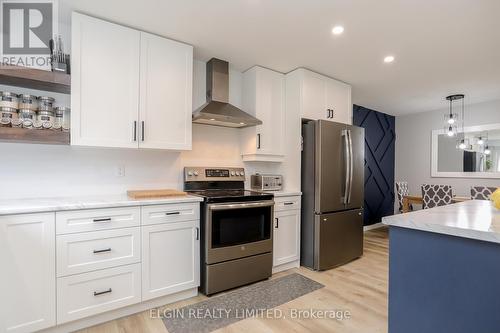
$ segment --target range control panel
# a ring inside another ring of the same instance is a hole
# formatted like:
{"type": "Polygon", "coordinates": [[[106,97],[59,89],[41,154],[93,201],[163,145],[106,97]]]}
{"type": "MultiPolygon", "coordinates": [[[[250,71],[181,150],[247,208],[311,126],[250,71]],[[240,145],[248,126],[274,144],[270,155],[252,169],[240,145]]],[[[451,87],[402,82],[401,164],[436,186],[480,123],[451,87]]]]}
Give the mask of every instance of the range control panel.
{"type": "Polygon", "coordinates": [[[245,175],[244,168],[229,168],[221,167],[217,168],[197,167],[184,167],[184,182],[195,181],[245,181],[245,175]]]}

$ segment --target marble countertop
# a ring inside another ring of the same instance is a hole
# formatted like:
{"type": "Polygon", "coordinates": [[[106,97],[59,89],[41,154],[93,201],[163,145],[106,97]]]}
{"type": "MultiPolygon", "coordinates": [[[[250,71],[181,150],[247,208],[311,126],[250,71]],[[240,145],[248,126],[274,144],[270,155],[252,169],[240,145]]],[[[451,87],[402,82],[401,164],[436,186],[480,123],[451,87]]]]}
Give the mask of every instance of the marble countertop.
{"type": "Polygon", "coordinates": [[[434,208],[426,210],[420,210],[404,214],[399,214],[382,218],[383,223],[390,226],[394,226],[437,233],[491,242],[500,243],[500,210],[496,209],[491,201],[477,200],[472,200],[434,208]]]}
{"type": "Polygon", "coordinates": [[[106,195],[79,197],[65,197],[43,198],[10,199],[6,200],[0,200],[0,215],[47,212],[70,210],[89,209],[116,207],[138,206],[174,203],[199,202],[203,200],[201,197],[193,196],[185,196],[165,198],[143,199],[138,200],[129,198],[126,194],[121,195],[106,195]]]}
{"type": "Polygon", "coordinates": [[[298,191],[257,191],[260,192],[273,194],[276,197],[297,196],[301,196],[302,194],[302,192],[298,191]]]}

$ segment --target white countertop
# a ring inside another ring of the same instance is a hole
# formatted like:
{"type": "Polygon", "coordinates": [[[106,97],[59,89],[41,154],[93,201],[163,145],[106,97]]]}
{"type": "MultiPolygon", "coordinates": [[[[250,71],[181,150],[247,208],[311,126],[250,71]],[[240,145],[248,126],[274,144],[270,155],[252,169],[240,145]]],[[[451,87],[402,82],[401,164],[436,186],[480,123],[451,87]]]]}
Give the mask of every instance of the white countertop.
{"type": "Polygon", "coordinates": [[[420,210],[404,214],[400,214],[386,217],[383,218],[383,223],[387,225],[419,230],[486,241],[491,242],[500,243],[500,210],[496,209],[491,201],[475,200],[472,200],[463,202],[434,208],[426,210],[420,210]]]}
{"type": "Polygon", "coordinates": [[[283,191],[256,191],[259,192],[268,193],[272,194],[276,197],[296,196],[301,196],[302,194],[302,192],[298,191],[289,191],[291,192],[283,191]]]}
{"type": "Polygon", "coordinates": [[[184,196],[165,198],[143,199],[137,200],[131,199],[125,194],[121,195],[106,195],[79,197],[69,197],[37,198],[0,200],[0,215],[47,212],[69,210],[89,209],[115,207],[140,206],[172,203],[201,202],[203,198],[195,196],[184,196]]]}

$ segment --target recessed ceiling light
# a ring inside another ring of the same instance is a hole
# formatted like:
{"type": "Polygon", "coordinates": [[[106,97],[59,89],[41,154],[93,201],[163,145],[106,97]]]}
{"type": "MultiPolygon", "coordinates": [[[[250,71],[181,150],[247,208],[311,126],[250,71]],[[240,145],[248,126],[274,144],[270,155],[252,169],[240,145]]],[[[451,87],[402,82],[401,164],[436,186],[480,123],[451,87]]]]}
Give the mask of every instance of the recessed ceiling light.
{"type": "Polygon", "coordinates": [[[339,35],[343,33],[344,31],[344,27],[339,25],[336,26],[332,28],[332,33],[335,35],[339,35]]]}
{"type": "Polygon", "coordinates": [[[245,123],[243,122],[238,123],[241,125],[245,125],[245,123]]]}
{"type": "Polygon", "coordinates": [[[212,121],[215,121],[215,119],[213,118],[209,119],[212,121]]]}
{"type": "Polygon", "coordinates": [[[395,57],[391,55],[388,56],[387,55],[384,59],[385,64],[386,63],[390,63],[394,61],[395,59],[395,57]]]}

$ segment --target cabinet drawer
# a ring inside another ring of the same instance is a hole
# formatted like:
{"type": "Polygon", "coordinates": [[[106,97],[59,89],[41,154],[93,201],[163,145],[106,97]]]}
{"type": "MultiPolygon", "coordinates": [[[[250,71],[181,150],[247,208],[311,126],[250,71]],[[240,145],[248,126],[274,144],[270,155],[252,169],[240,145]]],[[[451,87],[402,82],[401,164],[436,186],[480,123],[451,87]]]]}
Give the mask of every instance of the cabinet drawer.
{"type": "Polygon", "coordinates": [[[62,235],[57,235],[57,273],[59,277],[69,275],[82,273],[100,269],[108,268],[135,263],[140,261],[140,227],[122,229],[108,230],[94,232],[62,235]]]}
{"type": "Polygon", "coordinates": [[[165,205],[143,206],[142,209],[142,225],[149,225],[167,223],[186,221],[197,220],[199,219],[200,213],[199,203],[187,203],[185,204],[169,204],[165,205]]]}
{"type": "Polygon", "coordinates": [[[287,197],[275,197],[274,202],[275,200],[275,211],[293,210],[297,210],[300,209],[301,205],[301,196],[291,196],[287,197]]]}
{"type": "Polygon", "coordinates": [[[141,302],[141,269],[140,264],[134,264],[113,268],[60,278],[58,278],[57,285],[57,320],[59,324],[90,316],[137,303],[141,302]]]}
{"type": "Polygon", "coordinates": [[[63,234],[83,232],[110,229],[138,226],[140,225],[140,207],[128,207],[124,208],[111,208],[88,210],[69,211],[57,212],[56,215],[56,230],[57,234],[63,234]]]}

